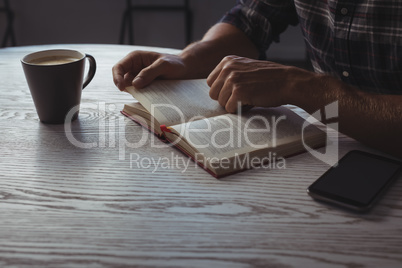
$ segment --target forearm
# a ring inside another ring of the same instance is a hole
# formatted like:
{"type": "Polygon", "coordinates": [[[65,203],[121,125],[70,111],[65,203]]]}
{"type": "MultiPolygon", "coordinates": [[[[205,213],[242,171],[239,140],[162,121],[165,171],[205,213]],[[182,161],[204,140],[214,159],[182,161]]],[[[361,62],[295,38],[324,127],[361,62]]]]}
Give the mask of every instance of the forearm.
{"type": "Polygon", "coordinates": [[[305,88],[303,94],[297,94],[298,99],[294,100],[295,104],[304,109],[311,114],[331,103],[338,100],[338,121],[339,131],[347,135],[368,145],[386,152],[398,157],[402,157],[402,95],[383,95],[368,93],[357,88],[346,84],[333,77],[322,75],[317,75],[315,81],[305,88]]]}
{"type": "Polygon", "coordinates": [[[189,46],[184,49],[180,56],[183,60],[187,69],[186,78],[203,78],[208,76],[209,74],[224,57],[228,55],[236,55],[251,58],[258,58],[258,50],[243,32],[231,25],[226,23],[219,23],[212,27],[205,35],[202,40],[189,45],[189,46]]]}

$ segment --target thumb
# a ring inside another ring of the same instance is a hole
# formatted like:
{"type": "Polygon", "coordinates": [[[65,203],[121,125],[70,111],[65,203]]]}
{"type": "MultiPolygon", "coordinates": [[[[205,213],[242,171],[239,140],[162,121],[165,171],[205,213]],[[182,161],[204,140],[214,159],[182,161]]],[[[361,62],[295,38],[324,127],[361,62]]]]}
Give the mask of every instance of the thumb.
{"type": "Polygon", "coordinates": [[[154,62],[154,63],[140,71],[137,76],[133,79],[132,84],[135,88],[143,88],[148,85],[152,82],[157,78],[165,74],[165,70],[167,66],[166,63],[159,59],[154,62]]]}
{"type": "Polygon", "coordinates": [[[132,84],[134,88],[140,89],[145,87],[151,83],[153,81],[151,80],[152,81],[147,81],[144,77],[140,76],[140,74],[138,75],[133,79],[132,84]]]}

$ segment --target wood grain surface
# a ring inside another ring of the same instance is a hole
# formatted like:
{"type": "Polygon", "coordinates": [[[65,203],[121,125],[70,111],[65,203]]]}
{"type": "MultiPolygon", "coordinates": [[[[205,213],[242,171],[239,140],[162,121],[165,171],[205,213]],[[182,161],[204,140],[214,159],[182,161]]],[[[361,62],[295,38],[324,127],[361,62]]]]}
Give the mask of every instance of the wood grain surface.
{"type": "MultiPolygon", "coordinates": [[[[193,163],[186,168],[185,164],[188,159],[178,151],[157,140],[145,130],[134,123],[126,120],[119,112],[125,103],[133,100],[131,96],[116,89],[112,80],[111,67],[131,50],[142,49],[174,53],[178,51],[161,48],[83,44],[21,47],[0,49],[0,267],[402,267],[402,179],[398,179],[382,200],[369,213],[359,214],[314,201],[306,194],[306,188],[330,167],[307,153],[286,159],[286,169],[254,169],[217,180],[193,163]],[[71,124],[70,141],[63,125],[46,125],[39,122],[19,60],[28,53],[49,48],[73,48],[93,55],[99,65],[94,79],[84,91],[79,119],[71,124]],[[166,162],[162,168],[152,162],[160,159],[166,162]],[[146,141],[136,149],[142,138],[146,141]]],[[[347,137],[339,136],[339,157],[353,149],[374,151],[347,137]]]]}

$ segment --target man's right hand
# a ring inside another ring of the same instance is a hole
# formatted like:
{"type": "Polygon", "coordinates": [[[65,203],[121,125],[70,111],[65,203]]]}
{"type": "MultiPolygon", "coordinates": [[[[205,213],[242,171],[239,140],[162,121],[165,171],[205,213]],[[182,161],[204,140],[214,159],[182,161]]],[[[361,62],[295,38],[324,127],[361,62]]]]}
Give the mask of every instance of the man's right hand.
{"type": "Polygon", "coordinates": [[[112,70],[114,83],[123,92],[127,86],[133,86],[137,88],[142,88],[148,85],[157,78],[170,79],[180,79],[185,77],[186,67],[181,57],[176,55],[164,54],[148,51],[133,51],[114,65],[112,70]]]}

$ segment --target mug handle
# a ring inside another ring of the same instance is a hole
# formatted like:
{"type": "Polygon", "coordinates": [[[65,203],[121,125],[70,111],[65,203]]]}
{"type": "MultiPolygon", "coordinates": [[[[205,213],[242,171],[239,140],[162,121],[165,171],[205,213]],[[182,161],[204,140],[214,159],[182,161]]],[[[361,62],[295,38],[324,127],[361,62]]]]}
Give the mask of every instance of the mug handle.
{"type": "Polygon", "coordinates": [[[94,76],[96,71],[96,67],[97,67],[95,59],[92,55],[86,54],[85,55],[87,59],[88,59],[90,64],[87,76],[85,78],[83,85],[83,89],[90,83],[94,76]]]}

